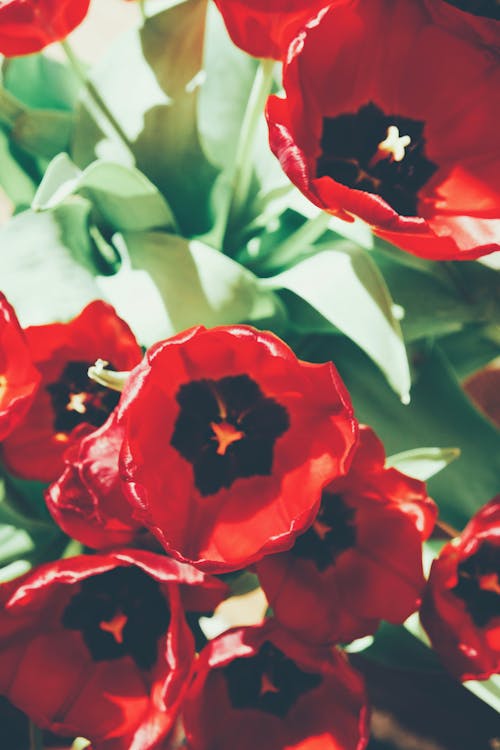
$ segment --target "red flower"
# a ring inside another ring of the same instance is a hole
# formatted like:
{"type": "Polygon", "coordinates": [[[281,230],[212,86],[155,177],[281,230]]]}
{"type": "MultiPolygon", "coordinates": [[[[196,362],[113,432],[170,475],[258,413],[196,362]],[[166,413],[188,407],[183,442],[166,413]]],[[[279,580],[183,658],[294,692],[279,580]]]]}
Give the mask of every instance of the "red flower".
{"type": "Polygon", "coordinates": [[[24,421],[3,444],[3,459],[10,471],[24,478],[52,482],[64,469],[63,456],[75,427],[83,423],[97,428],[102,425],[118,402],[120,395],[88,379],[87,370],[99,357],[106,358],[116,370],[129,370],[141,360],[141,350],[128,326],[118,317],[111,306],[101,301],[95,301],[87,306],[78,317],[66,324],[58,323],[27,328],[25,333],[32,359],[43,377],[34,402],[24,421]]]}
{"type": "Polygon", "coordinates": [[[486,679],[493,674],[500,673],[500,494],[479,511],[471,520],[459,537],[446,544],[433,564],[421,611],[421,619],[434,647],[447,669],[463,681],[471,679],[486,679]]]}
{"type": "Polygon", "coordinates": [[[63,39],[76,27],[82,22],[88,11],[90,0],[4,0],[0,5],[0,53],[8,57],[35,53],[52,43],[63,39]]]}
{"type": "Polygon", "coordinates": [[[368,712],[363,680],[339,651],[304,646],[269,620],[263,627],[249,627],[230,631],[211,642],[201,653],[195,678],[189,689],[184,705],[184,721],[189,750],[284,750],[292,747],[296,750],[364,750],[368,740],[368,712]]]}
{"type": "Polygon", "coordinates": [[[347,476],[331,483],[324,491],[319,512],[311,527],[296,539],[294,547],[290,551],[264,558],[256,567],[259,579],[277,619],[305,641],[320,642],[345,642],[375,632],[381,619],[400,624],[418,607],[425,582],[422,571],[422,541],[430,535],[436,515],[436,507],[426,493],[425,484],[409,477],[392,468],[384,468],[385,458],[383,446],[370,428],[361,427],[359,446],[347,476]]]}
{"type": "Polygon", "coordinates": [[[33,400],[35,392],[40,380],[40,374],[33,365],[31,356],[22,330],[17,319],[15,312],[2,293],[0,293],[0,440],[4,440],[23,419],[33,400]]]}
{"type": "Polygon", "coordinates": [[[123,427],[117,423],[115,410],[104,425],[96,430],[86,424],[75,429],[73,436],[81,439],[73,443],[64,455],[66,467],[59,479],[48,488],[45,497],[49,511],[65,533],[89,547],[96,549],[130,543],[138,539],[138,532],[143,528],[132,517],[132,510],[125,497],[118,471],[118,459],[123,437],[123,427]]]}
{"type": "Polygon", "coordinates": [[[234,43],[250,55],[262,58],[272,58],[279,60],[284,57],[288,44],[300,28],[323,7],[329,4],[327,0],[214,0],[222,15],[228,31],[234,43]]]}
{"type": "Polygon", "coordinates": [[[215,573],[242,568],[269,552],[286,548],[303,528],[309,525],[317,510],[322,488],[332,479],[345,472],[355,440],[356,426],[347,392],[332,364],[316,365],[300,362],[289,348],[275,336],[243,325],[210,329],[194,328],[151,347],[143,364],[131,374],[119,408],[125,419],[125,437],[122,452],[123,476],[128,483],[128,497],[136,509],[135,516],[149,528],[172,555],[215,573]]]}
{"type": "Polygon", "coordinates": [[[328,9],[317,23],[310,23],[291,44],[283,73],[287,99],[270,97],[267,110],[271,147],[288,176],[314,204],[349,221],[357,215],[373,226],[375,233],[405,250],[430,259],[472,259],[500,248],[500,178],[497,123],[500,119],[500,67],[493,51],[474,43],[473,38],[460,37],[434,22],[421,0],[360,0],[328,9]]]}
{"type": "Polygon", "coordinates": [[[145,552],[122,550],[107,555],[81,556],[41,566],[22,577],[0,587],[0,692],[30,717],[39,726],[65,736],[84,736],[93,742],[93,750],[149,750],[160,747],[174,720],[191,671],[194,652],[193,639],[184,617],[181,604],[181,589],[190,587],[192,599],[200,591],[199,607],[214,606],[221,598],[221,584],[167,557],[145,552]]]}

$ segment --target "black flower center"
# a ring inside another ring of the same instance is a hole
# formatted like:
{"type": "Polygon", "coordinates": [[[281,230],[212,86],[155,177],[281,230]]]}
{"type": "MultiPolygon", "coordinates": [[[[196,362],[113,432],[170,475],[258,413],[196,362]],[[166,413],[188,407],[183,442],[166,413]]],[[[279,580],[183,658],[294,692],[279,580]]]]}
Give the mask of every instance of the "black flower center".
{"type": "Polygon", "coordinates": [[[445,0],[450,4],[460,9],[461,10],[469,12],[475,15],[493,18],[493,19],[500,20],[500,0],[445,0]]]}
{"type": "Polygon", "coordinates": [[[236,659],[223,668],[224,675],[227,681],[229,696],[234,709],[255,709],[284,718],[290,709],[303,694],[317,687],[321,682],[320,675],[303,671],[290,659],[285,656],[278,648],[267,640],[254,657],[236,659]]]}
{"type": "Polygon", "coordinates": [[[147,670],[155,664],[157,657],[157,645],[159,638],[169,629],[170,611],[166,600],[162,594],[158,583],[136,567],[120,567],[105,573],[87,578],[80,584],[79,592],[72,597],[63,614],[62,623],[65,628],[80,631],[94,661],[113,660],[128,656],[132,657],[139,668],[147,670]]]}
{"type": "Polygon", "coordinates": [[[500,547],[485,541],[476,553],[458,565],[458,584],[450,591],[465,602],[466,609],[474,622],[478,627],[484,627],[493,617],[500,617],[500,547]]]}
{"type": "Polygon", "coordinates": [[[298,537],[291,551],[294,556],[313,561],[320,572],[335,564],[339,554],[356,545],[355,510],[347,506],[340,495],[331,494],[324,492],[319,512],[312,526],[303,534],[298,537]]]}
{"type": "Polygon", "coordinates": [[[92,363],[80,361],[70,361],[65,367],[57,381],[46,386],[51,398],[54,415],[54,430],[58,433],[68,433],[79,424],[87,423],[97,427],[102,426],[119,401],[119,393],[106,388],[91,380],[87,373],[89,367],[92,363]]]}
{"type": "Polygon", "coordinates": [[[357,113],[324,118],[321,142],[322,153],[317,161],[317,177],[328,176],[349,187],[379,195],[401,215],[414,216],[418,214],[418,193],[438,168],[425,157],[424,122],[395,115],[387,115],[372,102],[360,107],[357,113]]]}
{"type": "Polygon", "coordinates": [[[193,467],[196,488],[205,496],[217,493],[221,488],[229,488],[237,478],[271,474],[275,441],[290,427],[287,410],[272,398],[265,397],[257,384],[248,375],[227,376],[218,380],[203,379],[182,385],[175,397],[181,408],[174,427],[171,444],[193,467]]]}

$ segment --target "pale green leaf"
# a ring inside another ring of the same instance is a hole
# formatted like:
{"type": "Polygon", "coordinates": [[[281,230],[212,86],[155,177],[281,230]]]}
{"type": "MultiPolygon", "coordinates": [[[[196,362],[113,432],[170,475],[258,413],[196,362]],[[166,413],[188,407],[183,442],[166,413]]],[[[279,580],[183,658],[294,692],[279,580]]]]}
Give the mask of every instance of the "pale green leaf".
{"type": "Polygon", "coordinates": [[[422,481],[426,481],[439,472],[460,456],[460,448],[452,448],[424,447],[402,452],[388,457],[386,463],[387,467],[393,467],[405,474],[422,481]]]}
{"type": "Polygon", "coordinates": [[[116,231],[143,231],[148,229],[174,227],[175,220],[167,203],[154,185],[137,169],[104,160],[96,161],[82,171],[77,168],[67,154],[59,154],[49,165],[32,204],[35,210],[54,208],[73,194],[78,194],[90,200],[106,224],[116,231]]]}
{"type": "Polygon", "coordinates": [[[281,314],[281,307],[275,295],[269,290],[262,289],[257,278],[241,265],[199,241],[190,241],[178,236],[157,232],[124,234],[122,243],[116,241],[122,255],[122,268],[113,276],[100,278],[99,283],[103,292],[133,329],[141,342],[147,345],[194,325],[202,324],[208,327],[244,321],[265,321],[281,314]]]}
{"type": "Polygon", "coordinates": [[[359,247],[346,241],[341,241],[333,245],[331,250],[324,250],[269,279],[263,280],[262,284],[267,287],[288,289],[304,299],[323,316],[365,351],[380,368],[403,402],[409,401],[410,379],[409,366],[399,324],[394,315],[392,301],[383,279],[376,266],[366,251],[359,247]]]}

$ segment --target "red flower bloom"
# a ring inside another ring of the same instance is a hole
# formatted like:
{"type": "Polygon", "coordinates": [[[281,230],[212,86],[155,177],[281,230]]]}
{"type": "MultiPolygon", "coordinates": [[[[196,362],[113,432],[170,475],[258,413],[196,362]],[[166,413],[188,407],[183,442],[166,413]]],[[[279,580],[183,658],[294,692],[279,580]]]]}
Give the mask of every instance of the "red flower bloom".
{"type": "Polygon", "coordinates": [[[214,0],[222,15],[228,31],[234,43],[250,55],[262,58],[272,58],[278,60],[284,57],[288,44],[300,28],[322,8],[329,4],[327,0],[214,0]]]}
{"type": "Polygon", "coordinates": [[[248,627],[231,631],[210,642],[201,653],[197,666],[197,671],[184,702],[184,724],[190,750],[282,750],[292,747],[296,750],[364,750],[368,740],[368,712],[362,677],[348,664],[342,653],[326,649],[312,648],[300,643],[269,620],[263,627],[248,627]]]}
{"type": "Polygon", "coordinates": [[[0,692],[42,727],[65,736],[85,736],[93,742],[93,750],[149,750],[160,747],[174,720],[191,671],[194,652],[193,639],[184,617],[181,604],[181,587],[200,591],[199,606],[215,606],[223,594],[221,584],[192,569],[164,556],[130,550],[121,550],[107,555],[81,556],[44,565],[0,588],[0,692]]]}
{"type": "Polygon", "coordinates": [[[430,638],[433,646],[447,669],[463,681],[471,679],[486,679],[493,674],[500,673],[500,496],[496,496],[474,516],[459,537],[446,544],[433,564],[420,615],[422,623],[430,638]]]}
{"type": "Polygon", "coordinates": [[[43,377],[33,404],[24,421],[3,444],[3,459],[9,470],[24,478],[51,482],[64,470],[63,454],[69,444],[73,429],[82,423],[98,427],[103,424],[119,400],[119,394],[99,385],[88,378],[86,369],[100,357],[107,359],[118,370],[129,370],[141,360],[141,350],[128,326],[118,317],[111,306],[101,301],[95,301],[87,306],[78,317],[66,324],[58,323],[27,328],[25,333],[32,359],[43,377]]]}
{"type": "Polygon", "coordinates": [[[445,27],[453,29],[456,34],[475,37],[479,41],[500,49],[500,7],[497,0],[425,0],[426,5],[434,20],[445,27]]]}
{"type": "Polygon", "coordinates": [[[314,642],[345,642],[375,632],[382,618],[394,623],[402,623],[420,605],[420,596],[425,584],[422,571],[422,542],[432,531],[437,509],[426,493],[425,484],[409,477],[392,468],[384,469],[385,457],[383,446],[371,429],[361,426],[360,443],[347,476],[334,481],[324,490],[320,511],[311,527],[296,539],[294,547],[290,551],[264,558],[256,567],[259,579],[277,619],[287,628],[296,632],[301,639],[314,642]]]}
{"type": "Polygon", "coordinates": [[[104,425],[96,430],[86,424],[75,429],[73,436],[81,436],[80,441],[74,441],[64,456],[66,467],[59,479],[48,488],[45,497],[49,511],[58,525],[70,536],[88,546],[95,549],[131,543],[138,538],[138,533],[143,527],[132,518],[132,508],[125,497],[118,471],[118,459],[123,437],[123,427],[117,423],[114,410],[104,425]]]}
{"type": "Polygon", "coordinates": [[[332,364],[316,365],[300,362],[289,348],[275,336],[243,325],[210,329],[195,328],[152,346],[143,364],[131,374],[119,408],[124,417],[123,472],[137,519],[152,531],[171,554],[215,573],[242,568],[269,552],[286,548],[315,515],[324,485],[346,470],[357,432],[347,391],[332,364]]]}
{"type": "Polygon", "coordinates": [[[0,53],[8,57],[35,53],[52,43],[63,39],[76,27],[82,22],[88,11],[90,0],[4,0],[0,5],[0,53]]]}
{"type": "Polygon", "coordinates": [[[33,400],[35,392],[40,380],[40,374],[33,365],[25,337],[17,319],[15,312],[4,296],[0,292],[0,440],[4,440],[7,436],[23,419],[33,400]]]}
{"type": "Polygon", "coordinates": [[[421,0],[360,0],[328,9],[317,23],[308,25],[291,44],[283,73],[287,99],[270,97],[267,110],[271,147],[288,176],[314,204],[349,221],[357,215],[373,226],[375,233],[405,250],[430,259],[472,259],[500,248],[500,172],[498,161],[498,139],[500,68],[494,52],[435,23],[421,0]]]}

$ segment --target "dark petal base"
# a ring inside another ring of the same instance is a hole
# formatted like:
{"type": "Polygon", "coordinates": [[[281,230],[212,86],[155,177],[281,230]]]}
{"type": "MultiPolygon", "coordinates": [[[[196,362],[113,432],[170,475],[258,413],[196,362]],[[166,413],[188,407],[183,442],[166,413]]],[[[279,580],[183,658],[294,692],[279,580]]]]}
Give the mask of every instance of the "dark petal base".
{"type": "Polygon", "coordinates": [[[484,627],[495,617],[500,617],[500,547],[485,541],[476,553],[458,565],[458,584],[450,591],[464,601],[468,612],[475,624],[479,627],[484,627]],[[486,588],[485,579],[490,579],[491,588],[486,588]]]}
{"type": "Polygon", "coordinates": [[[347,506],[340,495],[335,495],[324,492],[319,512],[313,524],[305,533],[298,537],[291,551],[292,555],[299,558],[313,561],[320,572],[324,572],[327,568],[334,565],[338,557],[342,552],[356,545],[355,510],[347,506]]]}
{"type": "Polygon", "coordinates": [[[449,4],[454,6],[459,9],[478,16],[487,17],[497,20],[500,20],[500,0],[444,0],[449,4]]]}

